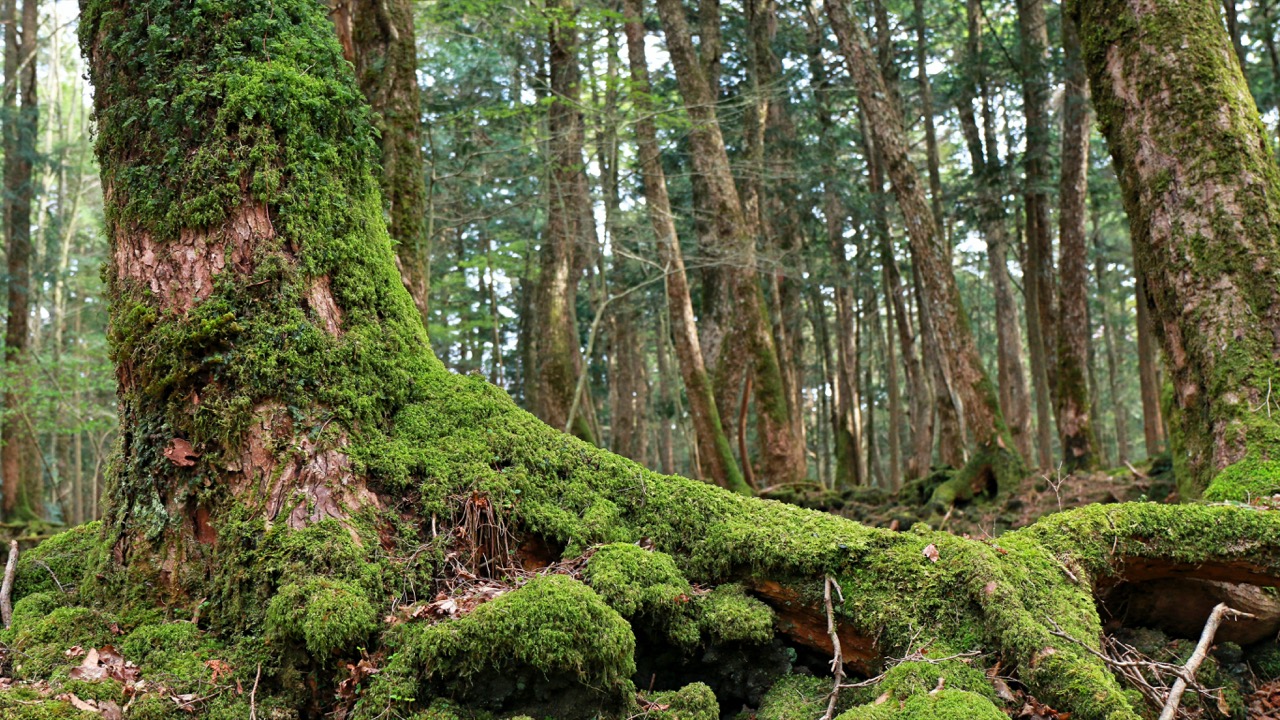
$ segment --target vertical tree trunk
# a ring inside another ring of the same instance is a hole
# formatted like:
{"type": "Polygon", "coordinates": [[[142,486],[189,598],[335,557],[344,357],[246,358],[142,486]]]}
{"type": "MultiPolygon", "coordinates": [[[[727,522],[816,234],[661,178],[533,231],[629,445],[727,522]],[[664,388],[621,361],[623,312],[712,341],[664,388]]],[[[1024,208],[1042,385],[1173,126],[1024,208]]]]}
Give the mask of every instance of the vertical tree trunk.
{"type": "Polygon", "coordinates": [[[824,3],[867,119],[867,128],[884,163],[905,221],[915,267],[921,282],[922,315],[929,315],[948,392],[954,399],[976,452],[972,462],[959,479],[958,493],[1000,490],[1020,478],[1023,467],[1006,438],[1007,432],[994,390],[982,366],[955,281],[953,271],[940,242],[939,232],[915,168],[908,159],[903,119],[899,108],[893,103],[860,27],[851,21],[841,0],[828,0],[824,3]]]}
{"type": "Polygon", "coordinates": [[[913,0],[913,11],[916,39],[916,54],[920,109],[923,120],[931,204],[937,225],[943,234],[943,244],[950,254],[950,245],[942,202],[942,190],[940,176],[940,162],[936,129],[933,113],[932,91],[928,71],[928,55],[927,26],[924,13],[924,0],[913,0]]]}
{"type": "Polygon", "coordinates": [[[1086,231],[1087,183],[1090,127],[1088,101],[1088,89],[1077,30],[1069,16],[1062,20],[1065,80],[1063,107],[1059,221],[1059,264],[1061,280],[1057,341],[1057,411],[1064,470],[1090,469],[1095,463],[1096,445],[1084,370],[1089,367],[1090,339],[1088,316],[1088,259],[1086,231]]]}
{"type": "Polygon", "coordinates": [[[1150,304],[1144,289],[1145,281],[1135,266],[1135,283],[1136,329],[1140,394],[1143,416],[1144,442],[1147,457],[1153,457],[1164,449],[1164,423],[1161,406],[1161,386],[1159,377],[1157,351],[1153,339],[1154,328],[1150,316],[1150,304]]]}
{"type": "Polygon", "coordinates": [[[988,265],[995,303],[995,326],[997,338],[997,382],[1001,407],[1006,417],[1014,444],[1024,461],[1032,460],[1030,405],[1022,361],[1022,346],[1017,305],[1008,267],[1009,238],[1000,183],[1001,167],[983,62],[981,8],[976,0],[967,2],[968,35],[966,64],[970,74],[962,85],[958,106],[962,129],[970,154],[976,188],[979,220],[988,248],[988,265]],[[982,101],[985,137],[979,132],[972,105],[976,97],[982,101]]]}
{"type": "Polygon", "coordinates": [[[887,327],[883,329],[877,324],[878,339],[885,351],[884,356],[884,376],[888,401],[889,424],[888,429],[889,465],[889,477],[890,489],[895,491],[902,486],[903,478],[902,440],[905,422],[901,398],[898,360],[894,335],[895,311],[893,304],[893,293],[887,282],[889,273],[881,272],[882,288],[885,305],[887,327]]]}
{"type": "MultiPolygon", "coordinates": [[[[719,323],[722,333],[718,345],[711,343],[705,362],[712,370],[718,406],[725,409],[745,372],[750,374],[758,416],[757,439],[762,450],[759,466],[769,485],[804,479],[806,458],[801,438],[797,438],[755,264],[755,243],[759,227],[758,216],[744,208],[734,182],[716,114],[712,90],[693,46],[681,0],[659,0],[657,4],[677,80],[692,126],[690,134],[695,172],[703,176],[707,206],[699,209],[712,218],[716,245],[711,254],[713,261],[730,263],[734,305],[711,310],[725,313],[719,323]],[[744,354],[727,351],[734,346],[744,348],[744,354]]],[[[709,345],[704,338],[704,354],[709,345]]]]}
{"type": "Polygon", "coordinates": [[[643,23],[643,0],[625,0],[625,27],[630,63],[632,101],[637,113],[635,126],[638,158],[648,214],[655,234],[660,259],[667,274],[665,282],[668,308],[677,361],[687,394],[704,477],[736,490],[748,489],[732,452],[703,359],[685,268],[668,196],[653,117],[643,23]]]}
{"type": "Polygon", "coordinates": [[[1242,41],[1236,0],[1222,0],[1223,6],[1223,13],[1228,34],[1230,38],[1235,55],[1242,71],[1246,63],[1246,56],[1242,41]]]}
{"type": "Polygon", "coordinates": [[[336,0],[333,4],[333,18],[346,59],[354,64],[357,83],[374,112],[373,118],[380,137],[381,187],[386,206],[388,230],[396,245],[398,266],[404,283],[413,298],[425,325],[429,318],[430,244],[433,240],[427,233],[427,190],[420,136],[420,111],[413,5],[409,0],[336,0]]]}
{"type": "MultiPolygon", "coordinates": [[[[585,177],[583,150],[585,132],[580,105],[580,74],[577,55],[578,44],[573,0],[551,0],[548,61],[551,98],[548,112],[549,182],[546,192],[548,205],[534,305],[534,380],[537,384],[535,414],[550,426],[564,428],[572,408],[579,375],[584,369],[577,324],[577,290],[587,250],[582,245],[584,216],[590,212],[585,177]]],[[[595,442],[587,411],[575,413],[571,433],[590,442],[595,442]]]]}
{"type": "Polygon", "coordinates": [[[1095,238],[1095,263],[1094,267],[1100,307],[1100,321],[1105,345],[1109,395],[1111,400],[1117,448],[1117,459],[1122,464],[1131,460],[1131,454],[1128,438],[1128,411],[1123,401],[1121,383],[1119,377],[1120,362],[1116,329],[1111,311],[1114,289],[1111,283],[1099,241],[1095,238]]]}
{"type": "Polygon", "coordinates": [[[38,22],[38,0],[22,0],[21,40],[17,29],[16,0],[7,0],[5,30],[4,207],[4,230],[6,239],[8,291],[4,357],[5,384],[3,425],[0,429],[0,472],[3,476],[3,516],[10,520],[25,520],[41,516],[41,487],[36,444],[28,411],[29,359],[31,301],[34,290],[31,281],[31,206],[34,194],[33,173],[38,116],[36,61],[38,22]],[[15,107],[20,89],[20,107],[15,107]]]}
{"type": "Polygon", "coordinates": [[[1168,358],[1175,406],[1180,417],[1178,452],[1190,476],[1178,479],[1184,499],[1208,488],[1207,497],[1240,499],[1280,489],[1280,414],[1267,414],[1280,366],[1280,246],[1274,228],[1280,221],[1280,178],[1253,101],[1213,0],[1110,3],[1080,0],[1074,3],[1099,120],[1108,142],[1124,194],[1139,271],[1159,322],[1156,328],[1168,358]]]}
{"type": "Polygon", "coordinates": [[[1017,0],[1022,80],[1026,129],[1026,148],[1024,156],[1025,255],[1024,270],[1028,334],[1027,338],[1035,397],[1042,467],[1051,467],[1050,449],[1056,397],[1055,318],[1053,257],[1049,223],[1048,189],[1050,182],[1048,171],[1050,137],[1048,111],[1049,82],[1046,53],[1048,44],[1047,21],[1042,0],[1017,0]]]}

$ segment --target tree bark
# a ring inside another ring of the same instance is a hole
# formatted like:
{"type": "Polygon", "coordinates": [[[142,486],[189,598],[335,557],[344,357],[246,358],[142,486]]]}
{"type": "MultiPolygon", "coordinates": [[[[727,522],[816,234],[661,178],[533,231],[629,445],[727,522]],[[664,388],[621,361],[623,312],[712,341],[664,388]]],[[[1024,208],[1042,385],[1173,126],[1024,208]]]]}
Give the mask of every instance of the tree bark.
{"type": "Polygon", "coordinates": [[[16,0],[6,0],[5,47],[4,190],[4,229],[7,251],[7,316],[3,356],[5,373],[4,420],[0,432],[0,472],[3,476],[3,516],[10,521],[28,520],[43,516],[39,457],[28,408],[28,391],[34,379],[30,377],[30,320],[34,288],[31,281],[31,207],[34,196],[33,173],[39,117],[37,93],[38,0],[22,0],[21,38],[17,30],[16,0]],[[17,98],[20,89],[20,107],[17,98]]]}
{"type": "Polygon", "coordinates": [[[1056,325],[1054,271],[1048,200],[1050,137],[1048,110],[1049,84],[1047,61],[1048,44],[1047,23],[1043,0],[1017,0],[1026,139],[1024,158],[1025,253],[1024,274],[1031,367],[1037,407],[1037,427],[1040,437],[1042,467],[1051,467],[1051,438],[1056,404],[1056,325]]]}
{"type": "Polygon", "coordinates": [[[660,260],[666,273],[665,286],[675,353],[688,398],[690,411],[698,444],[703,476],[723,486],[739,491],[749,490],[733,454],[704,362],[685,267],[668,195],[654,120],[645,44],[642,0],[625,0],[625,27],[630,64],[632,99],[637,115],[635,126],[638,159],[648,215],[655,234],[660,260]]]}
{"type": "Polygon", "coordinates": [[[1106,137],[1123,190],[1140,277],[1159,321],[1155,326],[1169,362],[1174,404],[1180,418],[1177,459],[1184,462],[1189,476],[1179,480],[1184,499],[1201,494],[1239,499],[1280,487],[1280,415],[1267,414],[1275,378],[1280,377],[1280,253],[1274,226],[1280,219],[1280,180],[1257,111],[1213,1],[1113,4],[1081,0],[1074,5],[1099,122],[1106,137]]]}
{"type": "Polygon", "coordinates": [[[1088,317],[1088,256],[1086,224],[1089,141],[1090,128],[1087,84],[1076,27],[1069,17],[1064,17],[1062,24],[1065,79],[1063,102],[1061,171],[1059,197],[1059,265],[1061,276],[1060,316],[1057,320],[1057,411],[1064,471],[1090,469],[1096,464],[1097,442],[1095,437],[1085,372],[1090,366],[1090,337],[1088,317]]]}
{"type": "Polygon", "coordinates": [[[761,447],[760,470],[770,486],[804,479],[806,459],[801,438],[797,438],[756,267],[755,243],[759,230],[758,215],[744,206],[734,182],[715,109],[714,96],[691,40],[683,4],[678,0],[659,0],[657,5],[682,98],[692,125],[690,136],[695,172],[702,176],[707,204],[699,209],[711,218],[716,246],[708,249],[709,260],[726,266],[725,276],[731,279],[732,304],[721,302],[712,309],[720,337],[710,342],[703,336],[705,362],[711,371],[718,407],[729,408],[744,374],[750,372],[757,413],[757,440],[761,447]],[[744,348],[746,352],[731,352],[734,347],[744,348]]]}
{"type": "Polygon", "coordinates": [[[429,322],[430,256],[432,239],[427,232],[427,189],[420,135],[420,108],[413,7],[409,0],[334,0],[332,15],[345,58],[354,64],[357,83],[374,112],[373,119],[380,138],[381,188],[386,207],[388,231],[396,245],[398,268],[425,324],[429,322]]]}
{"type": "Polygon", "coordinates": [[[1008,433],[992,386],[982,366],[951,267],[941,247],[938,229],[915,170],[908,157],[901,111],[892,101],[860,27],[851,21],[840,0],[826,0],[826,10],[868,121],[866,125],[885,166],[906,224],[913,260],[921,281],[922,313],[930,317],[948,390],[958,408],[976,455],[959,479],[959,494],[1008,487],[1022,471],[1022,465],[1006,438],[1008,433]]]}
{"type": "Polygon", "coordinates": [[[1145,282],[1135,263],[1135,288],[1136,326],[1140,396],[1142,406],[1145,450],[1148,458],[1153,457],[1165,449],[1164,428],[1160,398],[1161,394],[1157,353],[1153,339],[1154,329],[1150,314],[1150,303],[1144,289],[1145,282]]]}
{"type": "Polygon", "coordinates": [[[1122,464],[1131,461],[1131,454],[1128,437],[1128,412],[1122,397],[1121,383],[1119,378],[1120,360],[1117,335],[1111,309],[1114,290],[1110,281],[1099,238],[1095,235],[1095,273],[1100,309],[1100,322],[1105,345],[1108,388],[1111,401],[1117,448],[1117,460],[1122,464]]]}
{"type": "MultiPolygon", "coordinates": [[[[587,249],[583,243],[585,231],[583,220],[590,212],[583,153],[585,131],[580,106],[580,72],[577,55],[578,41],[573,0],[553,0],[549,31],[548,54],[551,100],[548,111],[549,185],[546,191],[548,204],[534,300],[533,376],[538,386],[534,414],[553,427],[564,427],[569,418],[579,375],[585,371],[577,322],[577,291],[587,249]]],[[[571,433],[590,442],[596,442],[587,411],[575,413],[571,433]]]]}

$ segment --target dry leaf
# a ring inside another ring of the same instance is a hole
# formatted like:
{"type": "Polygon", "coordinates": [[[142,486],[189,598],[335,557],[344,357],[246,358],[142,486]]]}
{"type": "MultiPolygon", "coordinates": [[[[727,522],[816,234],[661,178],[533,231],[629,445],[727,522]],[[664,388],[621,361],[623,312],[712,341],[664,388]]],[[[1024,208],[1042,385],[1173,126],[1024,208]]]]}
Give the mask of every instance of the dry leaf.
{"type": "Polygon", "coordinates": [[[98,712],[98,708],[96,704],[82,700],[74,694],[68,694],[67,701],[79,710],[83,711],[96,713],[98,712]]]}
{"type": "Polygon", "coordinates": [[[173,438],[162,453],[174,464],[181,467],[189,467],[195,465],[195,460],[200,456],[195,451],[191,443],[184,439],[178,438],[173,438]]]}
{"type": "Polygon", "coordinates": [[[938,562],[940,556],[936,545],[931,543],[923,551],[923,555],[931,561],[935,563],[938,562]]]}

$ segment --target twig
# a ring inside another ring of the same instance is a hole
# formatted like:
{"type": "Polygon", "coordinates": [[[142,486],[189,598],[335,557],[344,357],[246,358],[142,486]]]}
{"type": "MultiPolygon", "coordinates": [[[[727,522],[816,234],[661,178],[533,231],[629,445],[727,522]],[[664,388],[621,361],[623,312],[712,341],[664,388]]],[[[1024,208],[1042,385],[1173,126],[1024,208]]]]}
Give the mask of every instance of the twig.
{"type": "Polygon", "coordinates": [[[1196,648],[1181,670],[1171,689],[1158,720],[1173,720],[1178,710],[1181,699],[1189,683],[1193,681],[1196,672],[1208,653],[1215,634],[1224,617],[1229,616],[1233,619],[1256,617],[1254,615],[1235,610],[1223,603],[1215,606],[1206,623],[1196,648]]]}
{"type": "Polygon", "coordinates": [[[9,551],[4,573],[3,582],[0,586],[0,617],[6,630],[10,627],[12,619],[12,603],[11,599],[19,550],[17,540],[10,540],[9,551]]]}
{"type": "Polygon", "coordinates": [[[1138,469],[1132,464],[1127,460],[1123,462],[1127,468],[1136,478],[1143,479],[1150,479],[1149,476],[1138,469]]]}
{"type": "Polygon", "coordinates": [[[842,590],[835,579],[829,575],[825,576],[824,592],[824,601],[827,618],[827,630],[833,645],[833,656],[831,662],[833,674],[833,686],[829,699],[827,708],[820,720],[830,720],[834,717],[840,689],[845,676],[843,658],[839,635],[837,631],[832,600],[832,586],[834,585],[843,603],[842,590]]]}
{"type": "Polygon", "coordinates": [[[251,690],[250,701],[250,720],[256,720],[256,691],[259,683],[261,671],[261,663],[258,663],[253,686],[251,690]]]}

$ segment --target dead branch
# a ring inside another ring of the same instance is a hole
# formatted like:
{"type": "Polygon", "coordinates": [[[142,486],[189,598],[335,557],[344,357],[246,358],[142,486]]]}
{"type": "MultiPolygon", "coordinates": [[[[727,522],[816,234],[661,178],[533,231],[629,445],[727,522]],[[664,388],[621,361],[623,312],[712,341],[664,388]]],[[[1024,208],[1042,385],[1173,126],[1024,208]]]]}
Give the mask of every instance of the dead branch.
{"type": "Polygon", "coordinates": [[[19,552],[17,540],[10,540],[9,551],[3,578],[3,582],[0,586],[0,620],[6,630],[10,627],[12,619],[12,602],[11,598],[16,570],[17,561],[19,552]]]}
{"type": "Polygon", "coordinates": [[[831,662],[833,677],[833,686],[829,699],[827,708],[821,720],[831,720],[834,716],[842,683],[844,679],[844,664],[839,635],[837,629],[832,600],[832,589],[834,585],[842,603],[843,601],[842,591],[837,581],[827,574],[824,585],[824,602],[827,618],[827,628],[833,647],[833,656],[831,662]]]}
{"type": "Polygon", "coordinates": [[[1254,615],[1235,610],[1220,602],[1210,614],[1195,650],[1182,668],[1171,689],[1158,720],[1172,720],[1177,713],[1181,698],[1190,683],[1194,681],[1195,674],[1210,649],[1215,634],[1224,617],[1235,619],[1256,617],[1254,615]]]}

